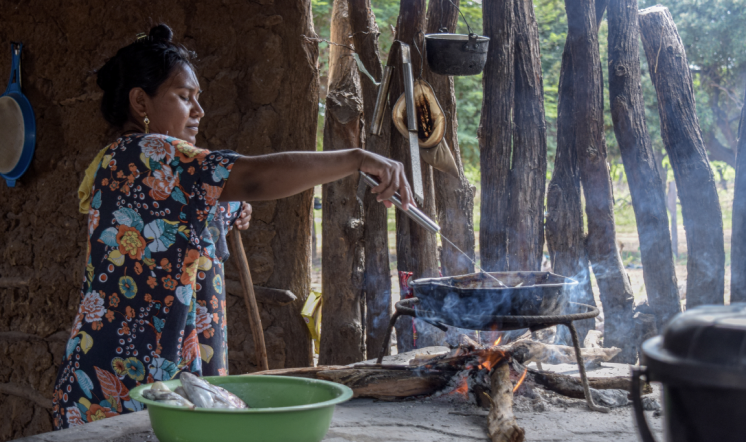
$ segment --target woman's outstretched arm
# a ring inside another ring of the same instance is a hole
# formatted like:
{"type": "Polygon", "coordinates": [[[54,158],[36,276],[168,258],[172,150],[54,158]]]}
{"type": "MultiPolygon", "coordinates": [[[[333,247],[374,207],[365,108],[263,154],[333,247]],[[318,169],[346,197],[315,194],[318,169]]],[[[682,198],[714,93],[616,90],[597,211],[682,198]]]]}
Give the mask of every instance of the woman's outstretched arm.
{"type": "Polygon", "coordinates": [[[381,184],[371,191],[378,194],[378,201],[386,200],[397,191],[401,194],[403,204],[406,209],[411,202],[411,193],[402,163],[359,149],[349,149],[330,152],[289,152],[249,157],[244,155],[234,163],[231,173],[220,197],[223,201],[257,201],[278,199],[293,195],[318,185],[338,180],[360,170],[378,178],[381,184]]]}

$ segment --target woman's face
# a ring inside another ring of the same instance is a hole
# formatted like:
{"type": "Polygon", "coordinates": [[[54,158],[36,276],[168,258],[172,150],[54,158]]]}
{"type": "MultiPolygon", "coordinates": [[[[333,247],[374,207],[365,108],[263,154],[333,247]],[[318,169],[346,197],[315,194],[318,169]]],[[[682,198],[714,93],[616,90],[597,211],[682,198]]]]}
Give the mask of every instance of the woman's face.
{"type": "Polygon", "coordinates": [[[151,97],[139,88],[135,88],[131,94],[132,114],[140,116],[138,123],[144,129],[143,121],[146,114],[150,121],[148,129],[150,133],[160,133],[181,139],[195,144],[200,119],[204,116],[204,112],[198,101],[201,92],[199,83],[194,72],[189,65],[178,65],[172,74],[158,89],[155,96],[151,97]]]}

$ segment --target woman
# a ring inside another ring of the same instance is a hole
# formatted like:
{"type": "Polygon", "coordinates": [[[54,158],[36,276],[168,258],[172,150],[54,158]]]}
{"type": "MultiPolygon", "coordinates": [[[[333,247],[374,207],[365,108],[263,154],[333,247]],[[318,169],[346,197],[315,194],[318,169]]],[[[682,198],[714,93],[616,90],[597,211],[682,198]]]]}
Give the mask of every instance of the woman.
{"type": "Polygon", "coordinates": [[[200,89],[191,61],[193,54],[171,41],[171,29],[162,24],[151,29],[150,34],[119,50],[99,71],[97,82],[104,92],[101,108],[106,121],[122,129],[122,136],[101,151],[92,164],[80,189],[81,207],[88,215],[88,246],[85,276],[79,308],[54,389],[54,427],[60,429],[142,409],[128,394],[135,385],[174,378],[181,370],[201,375],[227,375],[226,308],[222,265],[225,258],[225,231],[234,221],[241,227],[248,227],[251,206],[245,205],[237,222],[238,203],[220,204],[219,201],[260,201],[286,197],[362,170],[378,177],[382,184],[373,190],[382,202],[399,189],[406,207],[411,195],[401,164],[359,149],[331,152],[296,152],[248,157],[226,150],[213,152],[193,146],[204,113],[198,101],[200,89]]]}

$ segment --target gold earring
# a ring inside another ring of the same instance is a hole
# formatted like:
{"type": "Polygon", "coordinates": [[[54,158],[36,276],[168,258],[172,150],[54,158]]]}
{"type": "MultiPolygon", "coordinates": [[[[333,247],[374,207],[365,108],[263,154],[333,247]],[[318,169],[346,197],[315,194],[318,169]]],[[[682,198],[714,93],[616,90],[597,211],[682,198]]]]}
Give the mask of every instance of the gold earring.
{"type": "Polygon", "coordinates": [[[149,127],[150,121],[146,114],[143,121],[145,125],[145,133],[148,134],[149,134],[149,127]]]}

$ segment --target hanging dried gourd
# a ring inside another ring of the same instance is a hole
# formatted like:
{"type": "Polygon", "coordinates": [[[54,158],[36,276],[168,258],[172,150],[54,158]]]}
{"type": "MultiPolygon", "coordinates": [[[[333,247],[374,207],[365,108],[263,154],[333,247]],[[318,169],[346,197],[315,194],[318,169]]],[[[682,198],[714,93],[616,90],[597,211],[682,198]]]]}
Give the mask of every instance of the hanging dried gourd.
{"type": "MultiPolygon", "coordinates": [[[[414,93],[415,111],[417,119],[418,135],[418,140],[422,159],[435,168],[458,178],[458,170],[452,154],[444,139],[446,128],[446,117],[434,93],[432,86],[421,78],[414,82],[414,93]]],[[[394,123],[399,132],[404,136],[408,137],[408,126],[405,97],[402,93],[393,108],[392,117],[394,123]]]]}

